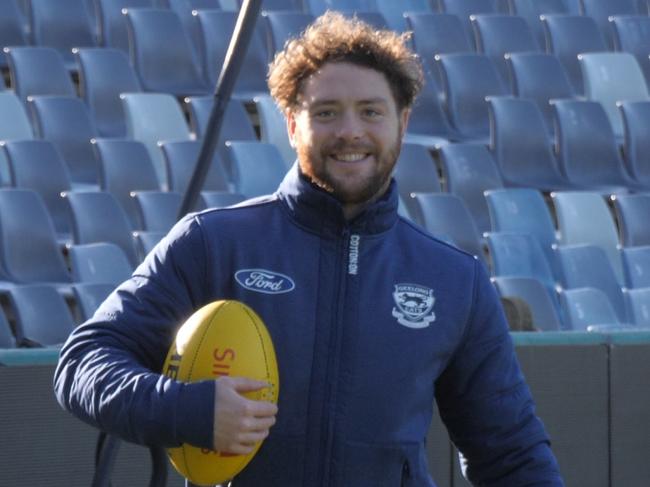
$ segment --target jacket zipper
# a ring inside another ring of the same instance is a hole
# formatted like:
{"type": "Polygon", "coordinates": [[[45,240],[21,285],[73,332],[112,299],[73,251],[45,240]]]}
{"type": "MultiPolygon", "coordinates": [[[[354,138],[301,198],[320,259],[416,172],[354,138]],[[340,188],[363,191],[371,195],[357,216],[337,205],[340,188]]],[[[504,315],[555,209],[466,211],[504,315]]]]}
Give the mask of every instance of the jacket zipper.
{"type": "Polygon", "coordinates": [[[407,484],[407,479],[409,478],[410,474],[409,465],[407,461],[405,460],[402,466],[402,474],[401,478],[400,487],[405,487],[407,484]]]}

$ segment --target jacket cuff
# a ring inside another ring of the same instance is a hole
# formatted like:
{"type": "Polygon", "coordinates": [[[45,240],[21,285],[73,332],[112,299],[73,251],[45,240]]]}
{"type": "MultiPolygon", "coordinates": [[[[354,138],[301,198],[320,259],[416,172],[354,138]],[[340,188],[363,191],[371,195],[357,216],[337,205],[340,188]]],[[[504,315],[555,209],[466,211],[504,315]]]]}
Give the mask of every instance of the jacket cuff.
{"type": "Polygon", "coordinates": [[[178,397],[178,406],[176,430],[178,440],[182,443],[187,443],[196,447],[212,449],[213,445],[215,382],[210,380],[193,383],[183,384],[178,397]]]}

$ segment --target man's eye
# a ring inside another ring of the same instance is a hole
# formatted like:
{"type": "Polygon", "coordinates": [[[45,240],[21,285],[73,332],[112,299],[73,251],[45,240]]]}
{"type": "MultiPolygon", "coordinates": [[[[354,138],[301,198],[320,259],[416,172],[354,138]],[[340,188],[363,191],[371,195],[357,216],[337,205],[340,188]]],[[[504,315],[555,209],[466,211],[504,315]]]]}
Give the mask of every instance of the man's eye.
{"type": "Polygon", "coordinates": [[[321,111],[317,111],[314,115],[315,117],[321,119],[325,119],[333,117],[335,113],[334,112],[333,110],[319,110],[321,111]]]}
{"type": "Polygon", "coordinates": [[[364,114],[366,117],[373,118],[380,116],[381,114],[380,112],[374,109],[365,109],[364,112],[364,114]]]}

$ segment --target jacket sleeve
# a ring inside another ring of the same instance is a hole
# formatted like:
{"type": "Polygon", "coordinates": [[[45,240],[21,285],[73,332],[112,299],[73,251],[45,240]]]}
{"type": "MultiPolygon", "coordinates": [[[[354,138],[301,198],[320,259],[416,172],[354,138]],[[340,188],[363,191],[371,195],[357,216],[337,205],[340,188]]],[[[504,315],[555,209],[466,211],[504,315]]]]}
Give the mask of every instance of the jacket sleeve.
{"type": "Polygon", "coordinates": [[[212,447],[214,398],[214,380],[185,385],[160,374],[165,357],[179,326],[206,301],[206,252],[198,217],[190,215],[177,224],[137,269],[131,278],[117,288],[99,308],[92,319],[75,329],[63,346],[54,379],[55,394],[60,404],[82,420],[105,431],[136,443],[169,447],[185,442],[201,447],[212,447]]]}
{"type": "Polygon", "coordinates": [[[473,303],[468,322],[465,326],[463,339],[447,367],[436,383],[436,397],[441,416],[448,429],[452,440],[466,460],[465,475],[473,484],[488,487],[557,487],[563,485],[555,457],[551,452],[549,439],[540,420],[535,414],[533,399],[521,372],[498,297],[482,265],[477,260],[474,282],[473,303]]]}

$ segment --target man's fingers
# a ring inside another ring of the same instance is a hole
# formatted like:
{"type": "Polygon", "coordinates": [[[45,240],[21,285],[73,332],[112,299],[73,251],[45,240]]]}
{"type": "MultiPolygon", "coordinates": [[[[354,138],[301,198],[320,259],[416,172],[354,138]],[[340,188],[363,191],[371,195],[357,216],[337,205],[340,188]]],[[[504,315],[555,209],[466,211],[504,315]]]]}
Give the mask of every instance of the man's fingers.
{"type": "Polygon", "coordinates": [[[271,386],[267,382],[241,377],[231,377],[230,380],[233,386],[234,390],[241,393],[244,392],[251,392],[259,390],[271,386]]]}

